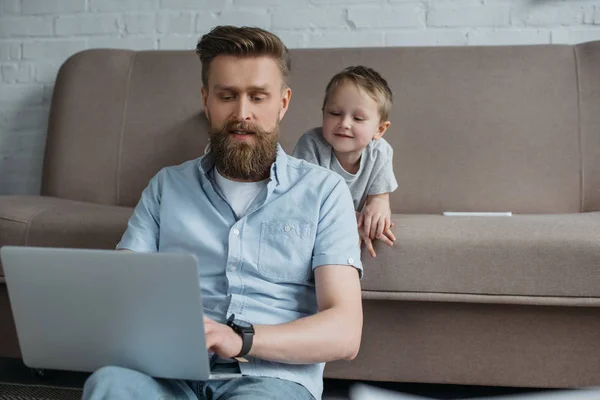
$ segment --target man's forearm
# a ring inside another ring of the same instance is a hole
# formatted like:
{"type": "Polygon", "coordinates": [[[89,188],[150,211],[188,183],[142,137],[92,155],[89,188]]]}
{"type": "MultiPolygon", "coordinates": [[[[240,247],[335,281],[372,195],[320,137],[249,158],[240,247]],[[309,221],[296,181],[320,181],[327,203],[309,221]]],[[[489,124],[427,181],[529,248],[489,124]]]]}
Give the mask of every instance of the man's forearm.
{"type": "Polygon", "coordinates": [[[280,325],[255,325],[255,336],[250,355],[259,358],[275,361],[295,364],[325,362],[342,359],[350,360],[356,357],[360,345],[362,325],[362,313],[351,312],[347,313],[342,309],[332,308],[304,318],[280,325]],[[351,320],[348,316],[352,316],[361,320],[351,320]]]}

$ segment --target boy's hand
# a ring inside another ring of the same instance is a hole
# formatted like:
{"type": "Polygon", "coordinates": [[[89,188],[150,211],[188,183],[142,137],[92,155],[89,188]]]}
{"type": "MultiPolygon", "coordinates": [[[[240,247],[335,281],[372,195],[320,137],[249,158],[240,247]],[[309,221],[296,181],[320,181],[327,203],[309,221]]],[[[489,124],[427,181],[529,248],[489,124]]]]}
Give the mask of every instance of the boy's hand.
{"type": "Polygon", "coordinates": [[[379,239],[391,246],[396,239],[391,230],[391,211],[389,206],[389,202],[382,198],[375,197],[368,202],[367,203],[362,212],[358,222],[359,228],[362,228],[364,236],[368,236],[371,240],[379,239]]]}
{"type": "MultiPolygon", "coordinates": [[[[393,244],[396,239],[395,235],[392,233],[391,229],[394,225],[393,223],[389,222],[391,215],[386,218],[389,223],[389,226],[385,226],[383,231],[379,237],[372,238],[370,235],[371,230],[370,228],[374,225],[373,218],[371,218],[371,226],[368,230],[365,226],[365,220],[366,214],[358,212],[356,214],[358,226],[358,230],[360,238],[359,243],[360,247],[364,241],[367,250],[374,259],[376,257],[376,253],[373,246],[373,242],[375,239],[379,239],[389,246],[393,246],[393,244]]],[[[379,222],[377,219],[375,222],[379,222]]]]}

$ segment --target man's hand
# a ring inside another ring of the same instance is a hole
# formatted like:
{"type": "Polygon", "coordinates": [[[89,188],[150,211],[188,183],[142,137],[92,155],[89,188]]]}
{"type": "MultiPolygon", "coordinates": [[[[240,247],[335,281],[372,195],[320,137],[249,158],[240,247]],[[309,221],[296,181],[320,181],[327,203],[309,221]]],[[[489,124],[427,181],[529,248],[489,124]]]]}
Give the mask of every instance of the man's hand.
{"type": "Polygon", "coordinates": [[[227,325],[216,322],[208,317],[204,317],[204,324],[207,348],[209,352],[213,352],[222,358],[232,358],[238,355],[242,348],[242,338],[227,325]]]}

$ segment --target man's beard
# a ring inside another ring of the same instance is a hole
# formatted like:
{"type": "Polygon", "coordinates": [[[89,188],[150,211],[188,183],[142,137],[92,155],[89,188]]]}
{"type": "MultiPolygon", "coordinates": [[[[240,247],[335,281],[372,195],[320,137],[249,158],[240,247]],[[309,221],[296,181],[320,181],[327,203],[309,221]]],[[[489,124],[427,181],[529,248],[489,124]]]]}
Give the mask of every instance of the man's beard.
{"type": "Polygon", "coordinates": [[[211,151],[214,153],[216,166],[223,177],[237,180],[256,181],[265,179],[269,176],[271,166],[275,160],[277,153],[277,144],[279,133],[279,125],[278,121],[272,131],[266,131],[253,124],[230,121],[220,128],[210,128],[211,151]],[[250,131],[253,138],[247,141],[238,141],[230,137],[230,132],[235,130],[250,131]]]}

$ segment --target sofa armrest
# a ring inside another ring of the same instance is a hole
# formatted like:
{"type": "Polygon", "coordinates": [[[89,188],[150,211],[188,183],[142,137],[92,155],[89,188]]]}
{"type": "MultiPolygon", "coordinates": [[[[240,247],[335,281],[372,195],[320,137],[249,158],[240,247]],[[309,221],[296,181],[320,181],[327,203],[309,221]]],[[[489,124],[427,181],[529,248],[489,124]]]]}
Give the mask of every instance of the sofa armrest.
{"type": "MultiPolygon", "coordinates": [[[[126,228],[128,220],[134,209],[126,207],[101,205],[50,197],[34,196],[0,196],[0,247],[6,245],[109,249],[114,249],[126,228]]],[[[5,276],[0,262],[0,277],[5,276]]]]}

